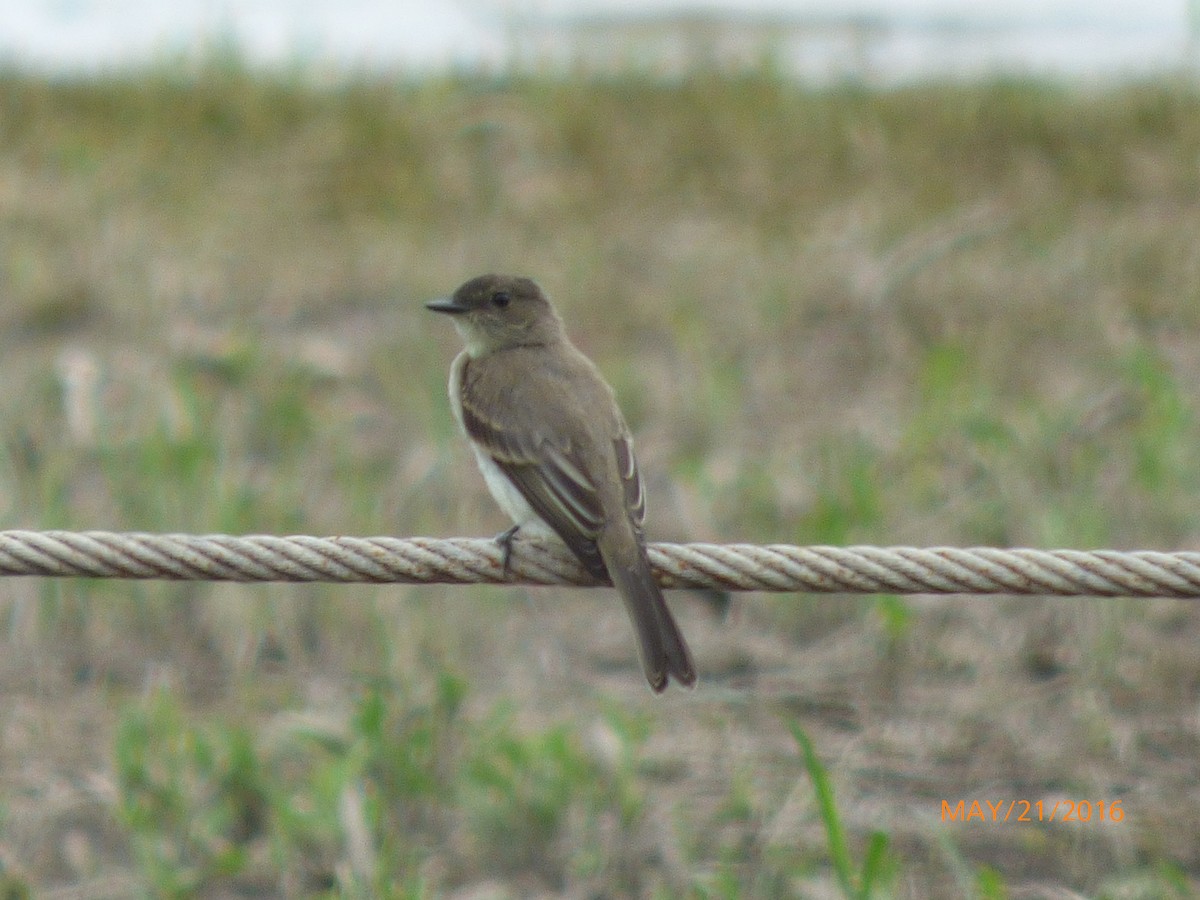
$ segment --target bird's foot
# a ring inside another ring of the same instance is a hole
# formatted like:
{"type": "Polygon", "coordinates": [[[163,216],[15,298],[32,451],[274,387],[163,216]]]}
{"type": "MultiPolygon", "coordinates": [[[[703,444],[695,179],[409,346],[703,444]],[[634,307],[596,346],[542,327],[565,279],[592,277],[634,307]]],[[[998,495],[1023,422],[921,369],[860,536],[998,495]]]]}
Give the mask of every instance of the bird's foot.
{"type": "Polygon", "coordinates": [[[512,544],[521,526],[516,524],[506,530],[495,536],[494,541],[504,550],[503,559],[502,570],[505,577],[509,576],[512,550],[512,544]]]}

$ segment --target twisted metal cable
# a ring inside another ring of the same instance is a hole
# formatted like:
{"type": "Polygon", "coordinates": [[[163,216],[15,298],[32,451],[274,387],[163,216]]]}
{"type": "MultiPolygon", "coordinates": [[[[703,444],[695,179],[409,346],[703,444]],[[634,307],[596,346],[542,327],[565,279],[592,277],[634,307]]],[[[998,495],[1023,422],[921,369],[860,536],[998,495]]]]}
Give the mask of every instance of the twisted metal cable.
{"type": "MultiPolygon", "coordinates": [[[[505,569],[502,549],[494,540],[372,537],[248,536],[0,530],[0,575],[234,581],[569,585],[597,585],[565,546],[551,542],[515,540],[509,566],[505,569]]],[[[648,555],[663,588],[712,588],[782,592],[929,593],[1200,597],[1200,552],[1139,552],[973,548],[849,547],[730,544],[665,544],[650,544],[648,555]]]]}

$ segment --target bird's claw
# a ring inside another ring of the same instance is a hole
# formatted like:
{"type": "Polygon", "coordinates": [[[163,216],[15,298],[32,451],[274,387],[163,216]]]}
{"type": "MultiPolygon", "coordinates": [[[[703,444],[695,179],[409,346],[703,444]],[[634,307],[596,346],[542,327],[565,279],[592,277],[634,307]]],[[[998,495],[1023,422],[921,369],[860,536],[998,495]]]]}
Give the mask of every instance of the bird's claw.
{"type": "Polygon", "coordinates": [[[521,526],[516,524],[506,530],[495,536],[494,540],[504,551],[503,555],[502,572],[506,578],[510,573],[510,567],[512,551],[512,544],[521,526]]]}

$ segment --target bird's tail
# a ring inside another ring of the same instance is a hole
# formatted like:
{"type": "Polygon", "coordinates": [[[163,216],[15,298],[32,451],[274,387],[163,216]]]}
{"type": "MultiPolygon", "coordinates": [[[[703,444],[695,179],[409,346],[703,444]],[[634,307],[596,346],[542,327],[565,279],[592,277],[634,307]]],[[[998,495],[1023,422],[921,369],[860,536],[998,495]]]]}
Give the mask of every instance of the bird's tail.
{"type": "Polygon", "coordinates": [[[646,677],[652,690],[657,693],[664,691],[671,676],[681,685],[691,687],[696,683],[697,676],[691,654],[658,586],[654,580],[644,545],[632,532],[622,535],[611,535],[599,542],[601,553],[614,586],[622,596],[638,636],[640,656],[646,677]],[[614,538],[619,546],[611,546],[614,538]]]}

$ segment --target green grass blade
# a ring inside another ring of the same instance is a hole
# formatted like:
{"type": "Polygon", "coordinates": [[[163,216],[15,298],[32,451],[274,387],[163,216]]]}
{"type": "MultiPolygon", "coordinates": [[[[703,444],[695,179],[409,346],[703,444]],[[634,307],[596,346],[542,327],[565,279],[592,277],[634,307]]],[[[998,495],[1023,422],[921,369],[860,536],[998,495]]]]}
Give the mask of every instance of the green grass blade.
{"type": "Polygon", "coordinates": [[[831,861],[840,886],[846,897],[860,897],[854,883],[853,870],[844,829],[838,814],[832,785],[822,764],[809,738],[798,724],[789,721],[788,726],[803,753],[805,765],[815,790],[821,816],[825,826],[831,861]]]}

